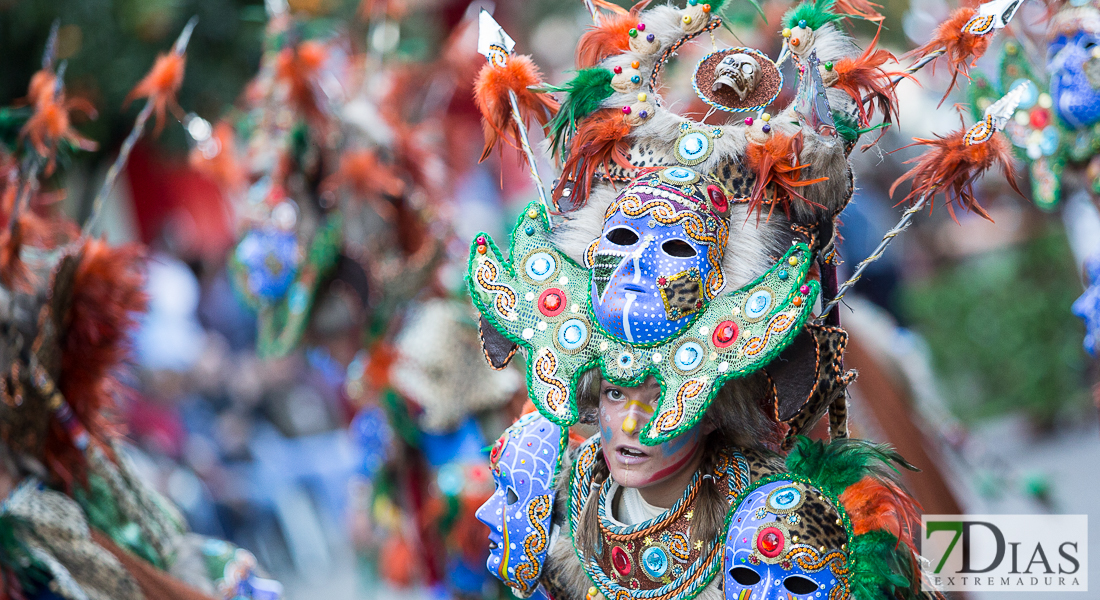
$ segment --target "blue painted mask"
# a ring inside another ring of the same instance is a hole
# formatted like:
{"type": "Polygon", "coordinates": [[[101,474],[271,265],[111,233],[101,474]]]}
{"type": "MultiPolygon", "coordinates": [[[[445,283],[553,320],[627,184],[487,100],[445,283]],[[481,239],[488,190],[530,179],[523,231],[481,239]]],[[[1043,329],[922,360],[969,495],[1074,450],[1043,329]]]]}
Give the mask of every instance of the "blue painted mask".
{"type": "Polygon", "coordinates": [[[531,595],[537,587],[550,546],[551,524],[555,480],[566,441],[566,431],[538,413],[531,413],[522,417],[505,431],[493,447],[490,462],[496,484],[495,493],[477,510],[476,517],[490,528],[490,555],[487,561],[488,570],[523,597],[531,595]]]}
{"type": "Polygon", "coordinates": [[[731,518],[726,543],[724,566],[724,589],[726,598],[732,600],[832,600],[849,597],[848,575],[849,563],[847,552],[840,549],[848,540],[844,527],[838,524],[839,511],[815,489],[801,482],[781,479],[762,485],[744,496],[731,518]]]}
{"type": "Polygon", "coordinates": [[[1052,40],[1048,48],[1047,72],[1051,75],[1050,90],[1054,111],[1066,124],[1078,129],[1090,126],[1100,120],[1100,58],[1094,58],[1092,54],[1100,45],[1100,36],[1083,30],[1070,34],[1059,35],[1052,40]]]}
{"type": "Polygon", "coordinates": [[[611,336],[631,344],[656,344],[670,339],[683,329],[722,289],[724,284],[721,266],[728,237],[728,201],[718,184],[685,167],[670,167],[641,176],[625,188],[607,210],[602,234],[585,252],[585,265],[592,269],[591,282],[592,305],[595,318],[611,336]]]}

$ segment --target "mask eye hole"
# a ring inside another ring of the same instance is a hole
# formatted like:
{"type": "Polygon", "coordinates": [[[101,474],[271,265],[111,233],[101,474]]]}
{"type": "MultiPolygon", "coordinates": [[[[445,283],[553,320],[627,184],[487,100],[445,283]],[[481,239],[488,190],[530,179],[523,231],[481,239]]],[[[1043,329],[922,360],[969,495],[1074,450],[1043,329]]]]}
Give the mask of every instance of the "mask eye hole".
{"type": "Polygon", "coordinates": [[[750,568],[737,566],[731,569],[730,573],[735,582],[743,586],[752,586],[758,584],[761,578],[759,574],[750,568]]]}
{"type": "Polygon", "coordinates": [[[511,505],[515,504],[518,500],[518,496],[512,487],[508,487],[506,496],[507,498],[507,504],[511,505]]]}
{"type": "Polygon", "coordinates": [[[608,232],[605,236],[606,239],[613,244],[623,246],[631,246],[638,242],[639,238],[638,234],[628,228],[622,227],[618,227],[608,232]]]}
{"type": "Polygon", "coordinates": [[[688,258],[695,257],[697,253],[694,247],[682,240],[674,239],[663,243],[661,247],[664,252],[670,256],[680,258],[688,258]]]}
{"type": "Polygon", "coordinates": [[[818,584],[806,577],[796,575],[791,575],[784,579],[783,586],[789,591],[794,594],[803,595],[812,593],[818,589],[818,584]]]}

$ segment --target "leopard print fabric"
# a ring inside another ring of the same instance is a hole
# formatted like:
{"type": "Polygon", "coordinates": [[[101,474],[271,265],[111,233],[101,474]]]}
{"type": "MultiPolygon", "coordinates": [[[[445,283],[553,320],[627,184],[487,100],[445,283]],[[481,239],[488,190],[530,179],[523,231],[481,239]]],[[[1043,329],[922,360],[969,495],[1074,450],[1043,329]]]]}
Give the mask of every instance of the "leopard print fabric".
{"type": "Polygon", "coordinates": [[[843,356],[847,341],[847,333],[841,328],[808,323],[806,326],[814,335],[819,348],[819,361],[817,367],[818,382],[813,393],[796,415],[787,421],[789,429],[781,449],[786,451],[793,447],[796,436],[812,429],[823,415],[828,411],[830,418],[830,434],[833,439],[848,437],[847,412],[847,386],[854,381],[858,373],[854,370],[843,371],[843,356]]]}
{"type": "Polygon", "coordinates": [[[18,526],[15,534],[27,547],[35,560],[45,566],[51,576],[48,586],[52,592],[68,600],[145,600],[137,583],[115,556],[92,540],[88,524],[80,507],[68,496],[41,486],[37,480],[29,477],[12,493],[4,504],[4,511],[16,519],[18,526]]]}
{"type": "Polygon", "coordinates": [[[798,523],[788,523],[787,527],[792,536],[796,536],[800,543],[809,544],[823,552],[830,549],[839,549],[848,539],[838,511],[829,499],[823,496],[818,490],[811,488],[809,492],[810,496],[798,511],[798,523]]]}

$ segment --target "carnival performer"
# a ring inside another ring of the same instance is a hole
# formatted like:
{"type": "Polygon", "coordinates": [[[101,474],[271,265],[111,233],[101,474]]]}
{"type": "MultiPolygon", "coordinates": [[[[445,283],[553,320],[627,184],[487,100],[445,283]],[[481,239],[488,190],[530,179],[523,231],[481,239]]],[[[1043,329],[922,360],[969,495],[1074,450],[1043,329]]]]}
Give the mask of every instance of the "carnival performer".
{"type": "MultiPolygon", "coordinates": [[[[752,47],[715,48],[695,65],[693,88],[714,110],[747,114],[717,126],[676,115],[659,95],[661,70],[680,46],[721,26],[724,3],[689,0],[686,7],[636,5],[629,11],[598,1],[591,4],[595,23],[577,44],[575,77],[560,87],[546,86],[530,58],[513,54],[515,42],[483,11],[478,49],[489,59],[475,86],[487,140],[484,156],[504,142],[522,150],[541,198],[520,214],[506,255],[483,233],[471,245],[467,278],[488,362],[501,369],[523,348],[530,400],[546,422],[565,429],[580,422],[598,426],[598,433],[574,448],[558,448],[558,467],[521,472],[520,482],[553,503],[553,512],[515,492],[516,471],[553,437],[534,422],[508,430],[493,455],[498,492],[479,516],[497,533],[489,568],[522,596],[542,589],[555,600],[730,598],[733,588],[721,575],[728,514],[742,496],[784,469],[782,456],[828,412],[829,435],[842,449],[848,436],[846,386],[856,377],[841,362],[847,337],[833,308],[843,292],[836,279],[835,222],[851,198],[854,183],[848,156],[861,136],[898,118],[895,84],[909,74],[886,70],[893,57],[873,44],[861,52],[836,23],[846,15],[881,21],[869,3],[853,0],[803,2],[784,15],[784,53],[775,61],[752,47]],[[541,123],[562,169],[550,195],[544,192],[526,126],[541,123]],[[767,113],[784,85],[780,63],[791,59],[800,73],[793,102],[767,113]]],[[[906,220],[937,195],[984,216],[971,185],[981,171],[998,164],[1011,177],[1005,142],[997,136],[1017,98],[1012,96],[991,104],[983,120],[965,132],[921,142],[931,148],[903,179],[913,179],[906,220]]],[[[813,568],[842,574],[849,565],[872,565],[857,586],[822,580],[807,596],[860,599],[920,595],[918,565],[911,552],[895,573],[894,550],[829,540],[828,548],[841,547],[813,568]]],[[[917,65],[946,54],[956,73],[985,49],[978,41],[1012,17],[1006,12],[977,34],[967,19],[985,14],[984,6],[957,24],[945,24],[917,65]]],[[[830,499],[854,480],[817,484],[830,499]]],[[[876,497],[868,501],[885,511],[892,506],[876,497]]],[[[773,585],[763,598],[781,597],[773,585]]]]}

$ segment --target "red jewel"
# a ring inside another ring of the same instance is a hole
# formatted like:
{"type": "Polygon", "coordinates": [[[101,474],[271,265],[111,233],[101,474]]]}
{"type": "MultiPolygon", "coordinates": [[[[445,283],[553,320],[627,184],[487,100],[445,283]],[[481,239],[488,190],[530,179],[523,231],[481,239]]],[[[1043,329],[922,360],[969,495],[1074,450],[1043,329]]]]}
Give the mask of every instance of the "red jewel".
{"type": "Polygon", "coordinates": [[[615,66],[613,70],[615,74],[621,74],[622,72],[622,67],[620,66],[615,66]]]}
{"type": "Polygon", "coordinates": [[[771,558],[779,555],[783,548],[783,536],[781,531],[774,527],[768,527],[760,531],[757,538],[757,550],[766,557],[771,558]]]}
{"type": "Polygon", "coordinates": [[[1050,122],[1050,112],[1042,108],[1038,108],[1030,112],[1030,123],[1033,128],[1038,129],[1044,129],[1050,122]]]}
{"type": "Polygon", "coordinates": [[[626,552],[620,546],[613,546],[611,551],[612,565],[619,574],[623,576],[629,576],[632,569],[632,566],[626,552]]]}
{"type": "Polygon", "coordinates": [[[667,278],[662,276],[663,277],[659,277],[657,281],[658,285],[663,286],[667,285],[667,278]]]}
{"type": "Polygon", "coordinates": [[[702,308],[704,304],[702,300],[698,300],[695,305],[697,309],[701,309],[702,308]]]}
{"type": "Polygon", "coordinates": [[[716,347],[723,348],[730,346],[737,339],[738,333],[737,325],[731,321],[723,321],[716,326],[712,337],[713,342],[716,347]]]}
{"type": "Polygon", "coordinates": [[[728,208],[728,201],[723,191],[717,185],[709,185],[707,188],[708,195],[715,210],[720,213],[726,212],[728,208]]]}
{"type": "Polygon", "coordinates": [[[563,312],[565,307],[567,296],[565,292],[558,288],[550,288],[543,291],[538,300],[537,305],[541,313],[548,317],[553,317],[557,316],[563,312]]]}

